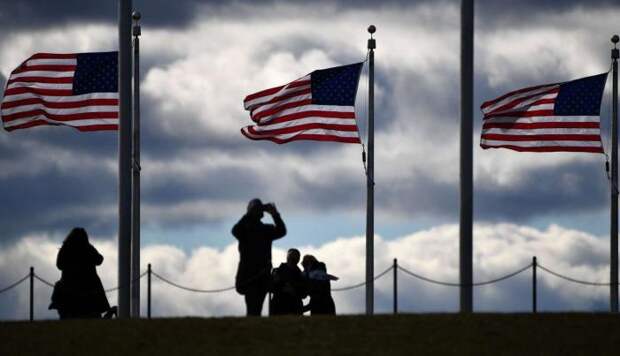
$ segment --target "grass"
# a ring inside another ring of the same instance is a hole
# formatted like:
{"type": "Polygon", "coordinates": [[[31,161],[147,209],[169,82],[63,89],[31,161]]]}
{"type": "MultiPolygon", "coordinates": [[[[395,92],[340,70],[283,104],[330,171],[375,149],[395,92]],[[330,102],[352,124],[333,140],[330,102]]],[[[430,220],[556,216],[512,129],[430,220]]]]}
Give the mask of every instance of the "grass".
{"type": "Polygon", "coordinates": [[[0,356],[25,355],[243,355],[511,355],[620,355],[620,317],[614,314],[564,314],[475,314],[471,315],[443,314],[318,317],[230,318],[186,318],[139,320],[90,320],[19,322],[0,322],[0,356]]]}

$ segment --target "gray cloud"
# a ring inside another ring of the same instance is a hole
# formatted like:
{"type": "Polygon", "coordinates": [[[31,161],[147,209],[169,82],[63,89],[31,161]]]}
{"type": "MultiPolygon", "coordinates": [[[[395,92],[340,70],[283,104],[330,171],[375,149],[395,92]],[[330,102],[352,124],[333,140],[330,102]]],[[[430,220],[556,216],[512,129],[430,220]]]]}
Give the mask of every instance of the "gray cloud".
{"type": "MultiPolygon", "coordinates": [[[[366,7],[351,9],[346,2],[320,9],[306,5],[282,5],[274,9],[289,14],[308,13],[305,22],[280,23],[280,13],[241,2],[229,6],[207,5],[216,17],[196,11],[197,21],[161,30],[146,28],[143,34],[142,131],[144,224],[163,224],[173,227],[189,224],[208,224],[232,217],[228,212],[231,206],[242,206],[252,196],[269,196],[296,212],[360,211],[365,197],[359,146],[301,142],[280,146],[267,142],[254,142],[241,137],[238,129],[251,122],[241,106],[242,96],[271,85],[282,84],[317,67],[362,59],[366,35],[349,29],[371,17],[382,31],[377,52],[376,183],[377,214],[403,220],[419,214],[453,221],[458,211],[458,23],[458,10],[454,2],[426,3],[421,6],[391,3],[382,6],[380,11],[366,7]],[[336,24],[326,14],[339,6],[343,10],[336,24]],[[238,8],[255,15],[240,20],[238,8]],[[421,20],[411,25],[411,18],[421,20]]],[[[5,227],[4,242],[33,231],[64,231],[74,225],[92,226],[97,233],[110,236],[115,233],[116,175],[116,141],[114,133],[77,133],[71,129],[46,127],[6,134],[0,140],[0,159],[5,175],[0,172],[0,193],[5,203],[0,210],[0,223],[5,227]]],[[[571,156],[556,164],[554,155],[523,160],[505,152],[504,156],[474,147],[477,163],[486,169],[476,180],[476,220],[523,222],[549,213],[574,214],[599,210],[605,205],[606,183],[598,163],[571,156]],[[506,177],[507,183],[496,178],[500,173],[506,177]]],[[[566,56],[568,64],[556,65],[558,45],[537,57],[545,71],[532,70],[534,61],[517,57],[506,63],[502,56],[506,50],[493,29],[481,33],[475,98],[478,103],[519,86],[557,80],[597,61],[566,56]]],[[[596,31],[570,17],[566,26],[573,26],[588,34],[596,31]]],[[[96,18],[101,11],[92,4],[84,7],[85,18],[96,18]]],[[[365,122],[365,94],[358,102],[362,127],[365,122]]],[[[533,18],[529,35],[536,36],[541,20],[533,18]]],[[[164,13],[170,5],[159,7],[149,1],[149,8],[164,13]]],[[[588,44],[567,51],[590,53],[588,44]]],[[[189,9],[197,3],[188,0],[177,7],[189,9]]],[[[27,2],[23,11],[42,10],[27,2]]],[[[475,127],[480,128],[480,115],[475,111],[475,127]]],[[[542,42],[555,37],[545,32],[542,42]]],[[[524,56],[538,51],[528,48],[524,56]]],[[[41,28],[51,23],[42,21],[41,28]]]]}

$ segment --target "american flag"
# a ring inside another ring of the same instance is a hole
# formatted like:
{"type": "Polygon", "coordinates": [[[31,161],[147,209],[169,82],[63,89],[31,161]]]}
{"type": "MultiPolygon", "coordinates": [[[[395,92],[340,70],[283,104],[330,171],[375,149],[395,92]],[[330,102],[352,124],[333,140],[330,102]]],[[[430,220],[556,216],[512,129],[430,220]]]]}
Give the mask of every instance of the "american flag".
{"type": "Polygon", "coordinates": [[[485,149],[501,147],[524,152],[581,152],[602,153],[603,149],[600,134],[600,106],[607,77],[607,73],[561,83],[542,85],[517,90],[482,104],[481,109],[484,114],[480,146],[485,149]]]}
{"type": "Polygon", "coordinates": [[[81,131],[118,130],[118,105],[117,52],[100,52],[98,53],[83,53],[63,54],[41,53],[34,54],[13,71],[8,79],[1,106],[1,113],[4,129],[10,131],[44,125],[62,125],[74,127],[81,131]]]}
{"type": "Polygon", "coordinates": [[[355,101],[359,79],[363,63],[358,63],[349,65],[317,70],[303,77],[285,85],[264,90],[247,96],[244,100],[244,108],[250,111],[251,118],[257,125],[241,128],[242,135],[254,140],[269,140],[280,144],[298,140],[329,141],[351,143],[360,143],[355,114],[355,101]]]}

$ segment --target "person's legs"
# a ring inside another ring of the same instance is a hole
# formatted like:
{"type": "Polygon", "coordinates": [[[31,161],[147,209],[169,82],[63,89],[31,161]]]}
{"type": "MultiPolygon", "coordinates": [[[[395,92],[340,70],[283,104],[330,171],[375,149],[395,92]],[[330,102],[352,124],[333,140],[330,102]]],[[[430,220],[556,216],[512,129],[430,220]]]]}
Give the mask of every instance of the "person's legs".
{"type": "Polygon", "coordinates": [[[247,316],[260,316],[267,291],[257,286],[253,286],[248,289],[245,295],[245,299],[247,311],[247,316]]]}

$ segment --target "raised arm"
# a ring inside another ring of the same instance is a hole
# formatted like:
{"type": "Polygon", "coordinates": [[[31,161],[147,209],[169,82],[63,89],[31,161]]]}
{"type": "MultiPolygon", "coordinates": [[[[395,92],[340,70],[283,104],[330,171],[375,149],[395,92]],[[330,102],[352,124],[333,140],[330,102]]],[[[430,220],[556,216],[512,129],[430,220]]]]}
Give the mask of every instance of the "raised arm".
{"type": "Polygon", "coordinates": [[[278,211],[274,208],[273,212],[269,211],[274,221],[275,225],[265,225],[268,227],[269,235],[272,240],[280,239],[286,235],[286,227],[278,211]]]}

